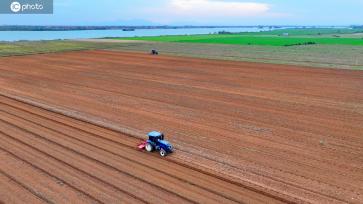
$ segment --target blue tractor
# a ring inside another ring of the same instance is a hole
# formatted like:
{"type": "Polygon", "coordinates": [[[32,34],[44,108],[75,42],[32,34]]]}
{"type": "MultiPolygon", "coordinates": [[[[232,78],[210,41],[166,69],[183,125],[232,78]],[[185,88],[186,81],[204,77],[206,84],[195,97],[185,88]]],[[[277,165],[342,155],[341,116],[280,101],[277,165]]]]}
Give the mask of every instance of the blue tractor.
{"type": "Polygon", "coordinates": [[[138,146],[139,149],[144,149],[149,152],[158,151],[159,151],[160,155],[160,156],[164,157],[170,153],[174,152],[173,151],[173,147],[168,141],[164,140],[164,134],[156,131],[153,131],[149,133],[148,134],[149,139],[145,141],[144,141],[139,145],[138,146]]]}

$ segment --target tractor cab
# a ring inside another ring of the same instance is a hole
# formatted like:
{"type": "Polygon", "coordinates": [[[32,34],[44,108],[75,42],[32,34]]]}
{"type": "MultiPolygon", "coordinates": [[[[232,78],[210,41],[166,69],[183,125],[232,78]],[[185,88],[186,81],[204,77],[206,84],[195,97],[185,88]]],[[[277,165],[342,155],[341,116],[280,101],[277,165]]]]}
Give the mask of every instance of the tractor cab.
{"type": "Polygon", "coordinates": [[[154,131],[149,133],[148,134],[149,140],[155,143],[156,143],[160,140],[164,140],[164,134],[159,132],[154,131]]]}

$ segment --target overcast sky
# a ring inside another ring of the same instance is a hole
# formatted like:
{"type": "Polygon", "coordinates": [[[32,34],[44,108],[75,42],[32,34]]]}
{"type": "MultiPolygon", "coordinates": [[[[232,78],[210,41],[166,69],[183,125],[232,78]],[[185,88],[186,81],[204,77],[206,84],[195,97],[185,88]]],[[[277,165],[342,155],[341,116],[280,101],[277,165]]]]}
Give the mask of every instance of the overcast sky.
{"type": "Polygon", "coordinates": [[[363,24],[363,0],[252,0],[248,1],[236,0],[101,0],[54,0],[54,15],[10,15],[0,14],[0,24],[5,25],[118,25],[122,24],[131,25],[244,25],[340,25],[363,24]]]}

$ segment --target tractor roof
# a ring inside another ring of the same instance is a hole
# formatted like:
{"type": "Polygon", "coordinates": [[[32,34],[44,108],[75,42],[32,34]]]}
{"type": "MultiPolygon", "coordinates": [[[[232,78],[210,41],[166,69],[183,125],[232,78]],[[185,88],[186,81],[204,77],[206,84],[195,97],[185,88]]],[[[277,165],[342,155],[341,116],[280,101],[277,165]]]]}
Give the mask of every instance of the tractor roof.
{"type": "Polygon", "coordinates": [[[155,131],[153,131],[147,134],[149,135],[147,136],[152,137],[158,137],[162,135],[162,133],[155,131]]]}

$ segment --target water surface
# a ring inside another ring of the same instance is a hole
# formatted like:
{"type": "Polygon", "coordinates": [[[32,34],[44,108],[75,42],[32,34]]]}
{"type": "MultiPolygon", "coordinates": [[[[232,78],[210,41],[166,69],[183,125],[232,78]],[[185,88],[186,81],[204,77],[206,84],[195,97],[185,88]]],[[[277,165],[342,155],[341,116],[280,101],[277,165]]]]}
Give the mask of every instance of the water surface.
{"type": "Polygon", "coordinates": [[[31,40],[46,40],[69,39],[82,39],[93,38],[116,37],[124,37],[147,36],[174,35],[181,35],[202,34],[206,34],[215,33],[220,31],[237,32],[254,32],[259,31],[268,30],[268,28],[259,28],[254,28],[192,28],[170,29],[140,29],[133,31],[111,30],[93,30],[71,31],[0,31],[0,41],[8,41],[31,40]]]}

